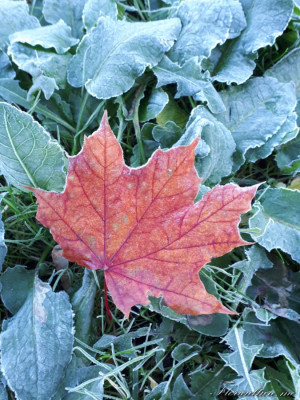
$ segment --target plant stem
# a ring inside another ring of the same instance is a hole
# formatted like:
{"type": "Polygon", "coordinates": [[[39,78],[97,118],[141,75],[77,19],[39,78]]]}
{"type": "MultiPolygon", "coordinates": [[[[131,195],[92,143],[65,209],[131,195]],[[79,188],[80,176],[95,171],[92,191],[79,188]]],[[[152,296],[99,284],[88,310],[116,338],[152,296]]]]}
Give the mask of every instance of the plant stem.
{"type": "Polygon", "coordinates": [[[105,306],[107,314],[109,324],[112,320],[112,315],[109,307],[107,291],[107,286],[105,278],[104,279],[104,294],[105,306]]]}
{"type": "Polygon", "coordinates": [[[76,131],[73,142],[73,147],[71,153],[72,156],[76,154],[80,137],[79,138],[79,134],[78,134],[80,130],[82,125],[82,121],[85,110],[86,105],[89,97],[89,93],[87,92],[86,92],[83,99],[81,103],[79,115],[76,127],[76,131]]]}

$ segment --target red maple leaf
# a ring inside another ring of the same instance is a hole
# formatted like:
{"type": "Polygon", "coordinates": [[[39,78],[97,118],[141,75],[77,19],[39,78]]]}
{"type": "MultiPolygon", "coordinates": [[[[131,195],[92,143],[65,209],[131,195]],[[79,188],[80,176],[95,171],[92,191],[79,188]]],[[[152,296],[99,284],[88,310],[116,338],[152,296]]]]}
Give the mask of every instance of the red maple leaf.
{"type": "Polygon", "coordinates": [[[106,114],[98,130],[84,141],[83,150],[76,156],[70,157],[66,187],[63,193],[49,192],[31,188],[37,198],[38,207],[37,218],[43,225],[50,228],[54,238],[63,250],[64,257],[90,269],[103,269],[109,291],[116,306],[128,317],[132,306],[138,304],[149,305],[149,295],[158,297],[162,295],[168,306],[180,313],[188,314],[232,313],[213,296],[207,293],[199,277],[199,270],[214,257],[218,257],[237,247],[248,243],[241,239],[238,229],[241,214],[249,210],[251,202],[257,187],[241,188],[234,184],[213,187],[199,203],[193,204],[201,181],[194,167],[194,151],[197,141],[188,146],[182,146],[165,151],[157,150],[145,166],[135,169],[130,168],[125,165],[121,148],[109,126],[106,114]]]}

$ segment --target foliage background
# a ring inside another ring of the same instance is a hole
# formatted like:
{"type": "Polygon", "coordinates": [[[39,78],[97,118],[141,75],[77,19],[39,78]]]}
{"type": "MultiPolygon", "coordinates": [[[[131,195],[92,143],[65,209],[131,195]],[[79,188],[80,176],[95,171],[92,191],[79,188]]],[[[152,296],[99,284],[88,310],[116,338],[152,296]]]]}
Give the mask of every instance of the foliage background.
{"type": "MultiPolygon", "coordinates": [[[[1,362],[0,399],[40,400],[131,399],[226,399],[228,395],[218,394],[223,387],[236,392],[254,392],[260,388],[271,394],[263,397],[256,393],[252,398],[281,399],[284,392],[300,399],[299,346],[300,179],[298,175],[300,166],[299,112],[300,62],[299,32],[300,12],[298,0],[163,0],[73,0],[39,0],[25,1],[2,0],[0,4],[0,116],[0,193],[2,220],[0,227],[1,297],[1,362]],[[22,185],[29,185],[48,190],[63,191],[67,164],[66,154],[75,155],[80,151],[84,136],[92,133],[99,125],[104,109],[108,110],[110,124],[123,149],[127,164],[133,167],[142,166],[159,145],[164,149],[189,143],[199,135],[195,166],[203,179],[196,201],[217,184],[235,182],[242,186],[262,183],[251,212],[243,216],[240,228],[243,237],[256,243],[250,247],[237,249],[204,267],[200,276],[207,289],[231,309],[238,312],[237,316],[216,315],[195,317],[176,314],[159,299],[151,299],[151,307],[134,307],[128,321],[111,305],[113,323],[108,321],[104,308],[102,275],[68,263],[61,258],[49,231],[37,223],[35,199],[22,185]]],[[[230,398],[246,399],[242,394],[230,398]]]]}

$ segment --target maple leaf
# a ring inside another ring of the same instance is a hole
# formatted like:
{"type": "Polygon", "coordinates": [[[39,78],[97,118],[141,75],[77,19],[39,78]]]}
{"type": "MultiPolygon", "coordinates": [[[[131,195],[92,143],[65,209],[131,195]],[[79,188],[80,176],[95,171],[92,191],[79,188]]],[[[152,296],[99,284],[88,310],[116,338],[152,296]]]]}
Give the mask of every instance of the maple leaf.
{"type": "Polygon", "coordinates": [[[180,313],[191,314],[232,313],[213,296],[207,293],[199,277],[199,270],[214,257],[218,257],[238,246],[249,244],[240,237],[238,229],[241,214],[249,210],[257,186],[241,188],[234,184],[214,187],[202,200],[194,204],[200,181],[194,166],[194,150],[197,144],[197,140],[188,146],[181,146],[165,151],[158,149],[145,166],[135,169],[127,167],[124,163],[122,149],[110,128],[105,114],[98,130],[84,140],[83,150],[76,156],[69,158],[69,166],[65,191],[60,193],[31,188],[37,198],[38,207],[37,218],[43,225],[50,228],[54,238],[63,250],[63,256],[69,260],[93,270],[103,269],[107,286],[116,306],[128,317],[132,306],[138,304],[149,304],[148,296],[163,296],[168,306],[180,313]]]}

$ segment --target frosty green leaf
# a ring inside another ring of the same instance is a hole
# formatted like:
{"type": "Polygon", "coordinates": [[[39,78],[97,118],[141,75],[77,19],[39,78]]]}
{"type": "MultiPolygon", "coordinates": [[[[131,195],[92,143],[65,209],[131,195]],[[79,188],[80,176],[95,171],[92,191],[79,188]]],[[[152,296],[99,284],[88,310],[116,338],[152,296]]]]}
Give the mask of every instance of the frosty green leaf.
{"type": "MultiPolygon", "coordinates": [[[[290,130],[290,124],[283,125],[286,121],[288,116],[293,112],[296,104],[296,100],[293,83],[280,83],[274,78],[268,77],[254,78],[242,85],[232,87],[220,93],[226,108],[226,113],[218,114],[217,117],[231,132],[236,144],[237,149],[234,156],[234,171],[236,171],[244,162],[247,157],[247,152],[251,149],[265,146],[262,155],[268,155],[272,150],[274,145],[280,144],[280,138],[289,132],[282,131],[278,134],[279,138],[273,142],[269,140],[284,127],[290,130]]],[[[255,160],[255,153],[252,155],[255,160]]],[[[256,148],[255,152],[259,152],[256,148]]]]}
{"type": "Polygon", "coordinates": [[[246,81],[252,75],[255,65],[256,52],[263,47],[274,44],[275,40],[286,28],[293,11],[293,0],[242,0],[241,2],[246,16],[247,26],[242,32],[240,36],[232,41],[228,41],[223,47],[213,72],[214,78],[218,81],[230,84],[234,82],[240,84],[246,81]]]}
{"type": "Polygon", "coordinates": [[[57,390],[58,386],[64,375],[64,371],[71,359],[73,343],[73,317],[71,307],[66,292],[53,293],[49,284],[43,282],[36,277],[32,288],[29,292],[26,301],[17,313],[11,318],[3,322],[1,337],[1,347],[2,369],[9,386],[16,394],[17,398],[24,400],[40,399],[51,399],[57,390]]]}
{"type": "Polygon", "coordinates": [[[300,124],[300,48],[296,48],[283,57],[272,67],[265,72],[265,76],[275,77],[278,81],[283,82],[288,82],[293,81],[295,85],[296,94],[298,102],[296,110],[298,115],[298,124],[300,124]]]}
{"type": "Polygon", "coordinates": [[[5,48],[8,42],[8,38],[10,34],[20,31],[28,29],[32,29],[40,27],[38,19],[30,15],[28,5],[26,1],[1,0],[0,17],[1,22],[0,29],[0,48],[5,48]]]}
{"type": "Polygon", "coordinates": [[[44,0],[43,5],[43,14],[46,21],[53,24],[57,22],[61,19],[72,29],[72,35],[76,37],[81,37],[83,33],[82,28],[82,14],[85,4],[88,0],[44,0]]]}
{"type": "MultiPolygon", "coordinates": [[[[29,73],[34,79],[34,81],[42,75],[48,78],[54,79],[58,87],[64,88],[66,84],[67,66],[72,56],[68,53],[64,54],[56,54],[53,50],[53,52],[46,49],[32,47],[28,45],[16,42],[9,46],[8,53],[12,58],[15,64],[21,69],[29,73]]],[[[49,97],[48,93],[48,86],[45,87],[45,96],[49,97]]],[[[49,81],[46,79],[45,83],[49,86],[49,81]]]]}
{"type": "Polygon", "coordinates": [[[169,53],[171,60],[182,64],[193,57],[197,57],[199,62],[210,55],[212,49],[219,44],[224,43],[229,34],[232,20],[232,15],[231,10],[227,5],[227,0],[212,1],[208,0],[185,0],[181,2],[175,15],[181,19],[183,27],[177,41],[172,49],[169,53]]]}
{"type": "Polygon", "coordinates": [[[64,20],[59,20],[56,24],[45,26],[38,28],[28,30],[24,30],[21,32],[17,32],[11,35],[10,36],[10,43],[17,43],[15,42],[24,43],[32,46],[36,46],[38,45],[46,49],[54,48],[58,54],[63,54],[67,52],[71,47],[78,43],[78,39],[73,38],[71,35],[71,28],[65,24],[64,20]]]}
{"type": "Polygon", "coordinates": [[[232,157],[236,147],[231,132],[211,114],[203,107],[200,106],[192,111],[190,119],[187,125],[187,131],[192,123],[197,120],[200,125],[206,120],[208,122],[203,128],[200,134],[201,135],[201,139],[209,149],[209,153],[203,156],[196,157],[196,168],[199,176],[203,178],[202,184],[213,185],[220,183],[222,177],[228,176],[231,172],[233,164],[233,159],[232,157]]]}
{"type": "Polygon", "coordinates": [[[300,216],[299,212],[300,206],[300,192],[296,190],[281,189],[268,189],[266,193],[254,204],[255,214],[249,219],[249,224],[250,228],[259,228],[261,232],[256,234],[252,233],[252,238],[269,251],[275,248],[278,248],[289,254],[295,261],[300,262],[299,247],[300,249],[300,216]]]}
{"type": "Polygon", "coordinates": [[[89,29],[96,25],[97,21],[100,16],[108,16],[113,19],[117,19],[118,10],[117,9],[117,3],[113,0],[87,0],[83,10],[83,17],[82,15],[84,26],[89,29]]]}
{"type": "Polygon", "coordinates": [[[151,93],[142,99],[140,104],[139,111],[139,120],[142,122],[148,121],[155,118],[165,107],[169,100],[168,94],[161,89],[154,88],[151,93]]]}
{"type": "Polygon", "coordinates": [[[213,86],[208,72],[203,73],[200,65],[197,61],[196,57],[189,59],[185,64],[181,66],[173,62],[165,55],[161,61],[153,70],[158,80],[157,87],[174,83],[177,83],[177,92],[174,98],[178,98],[184,96],[193,96],[195,100],[200,101],[207,102],[209,107],[212,112],[217,113],[225,111],[225,107],[218,93],[213,86]]]}
{"type": "Polygon", "coordinates": [[[9,58],[6,53],[1,50],[0,51],[0,79],[12,79],[14,78],[16,74],[9,59],[9,58]]]}
{"type": "Polygon", "coordinates": [[[61,148],[58,143],[54,140],[49,135],[38,122],[34,121],[30,115],[23,112],[10,105],[4,103],[0,103],[0,171],[5,177],[8,183],[12,184],[19,187],[26,185],[49,190],[54,190],[59,191],[63,189],[65,181],[65,157],[61,148]]]}
{"type": "Polygon", "coordinates": [[[75,325],[76,337],[81,340],[88,344],[89,344],[91,337],[92,319],[95,297],[97,288],[95,279],[93,275],[92,271],[85,269],[81,287],[75,292],[73,296],[71,301],[73,309],[75,313],[75,325]]]}
{"type": "Polygon", "coordinates": [[[295,170],[300,169],[300,137],[299,132],[297,136],[294,140],[293,140],[281,146],[279,150],[277,152],[275,159],[279,168],[284,170],[287,169],[295,170]]]}
{"type": "Polygon", "coordinates": [[[100,17],[97,26],[90,31],[83,39],[77,48],[77,52],[70,62],[68,70],[68,82],[75,87],[81,87],[83,84],[87,90],[91,95],[101,99],[106,99],[118,96],[130,89],[133,86],[135,79],[143,73],[147,67],[153,67],[159,62],[165,52],[169,50],[178,36],[181,26],[179,19],[172,19],[160,21],[142,22],[131,23],[124,21],[115,21],[108,17],[100,17]]]}
{"type": "Polygon", "coordinates": [[[29,292],[32,289],[34,277],[34,271],[27,270],[25,266],[20,266],[18,265],[13,268],[7,268],[1,276],[0,281],[2,287],[1,292],[1,298],[3,303],[8,310],[14,315],[22,306],[26,300],[29,292]]]}

